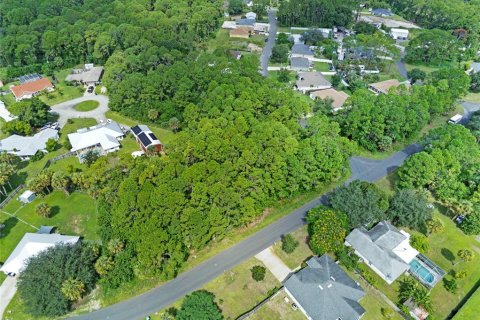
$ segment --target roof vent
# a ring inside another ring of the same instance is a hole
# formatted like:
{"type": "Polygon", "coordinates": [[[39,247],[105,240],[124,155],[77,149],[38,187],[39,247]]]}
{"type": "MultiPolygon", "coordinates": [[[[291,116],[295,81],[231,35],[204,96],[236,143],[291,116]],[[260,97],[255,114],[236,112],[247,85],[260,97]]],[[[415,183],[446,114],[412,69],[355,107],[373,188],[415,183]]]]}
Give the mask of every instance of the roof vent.
{"type": "Polygon", "coordinates": [[[324,290],[324,289],[321,285],[317,286],[322,290],[324,290]]]}
{"type": "Polygon", "coordinates": [[[333,281],[336,281],[336,279],[332,276],[329,278],[333,281]]]}
{"type": "Polygon", "coordinates": [[[327,288],[331,288],[332,286],[331,282],[330,284],[328,284],[327,288]]]}

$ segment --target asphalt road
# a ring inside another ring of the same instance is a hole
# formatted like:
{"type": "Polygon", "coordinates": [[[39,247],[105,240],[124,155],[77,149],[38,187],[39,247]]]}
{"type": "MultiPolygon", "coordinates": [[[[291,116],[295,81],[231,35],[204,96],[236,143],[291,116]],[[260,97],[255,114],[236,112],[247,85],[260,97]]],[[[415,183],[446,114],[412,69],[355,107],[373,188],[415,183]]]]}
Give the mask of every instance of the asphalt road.
{"type": "Polygon", "coordinates": [[[59,118],[58,121],[61,128],[65,125],[68,119],[73,118],[94,118],[98,122],[106,120],[105,113],[109,110],[108,106],[109,98],[103,95],[98,95],[90,94],[92,95],[87,95],[74,99],[58,104],[51,106],[51,110],[59,114],[59,118]],[[99,106],[95,109],[91,111],[85,112],[77,111],[74,107],[81,102],[89,100],[93,100],[99,102],[99,106]]]}
{"type": "MultiPolygon", "coordinates": [[[[185,295],[200,288],[207,283],[223,273],[272,245],[276,241],[280,239],[282,235],[292,232],[305,224],[304,218],[307,211],[326,201],[326,195],[322,195],[294,211],[283,218],[273,223],[232,247],[227,249],[192,269],[181,274],[176,278],[164,284],[141,295],[94,312],[72,318],[79,320],[102,320],[106,319],[127,320],[140,319],[170,305],[185,295]]],[[[421,150],[419,145],[413,144],[383,160],[374,160],[357,157],[353,157],[350,162],[352,170],[352,176],[347,182],[357,179],[373,182],[381,178],[402,164],[407,157],[421,150]]]]}
{"type": "Polygon", "coordinates": [[[263,50],[260,58],[261,66],[261,74],[266,77],[268,74],[268,64],[276,38],[277,28],[276,14],[276,10],[269,9],[268,14],[269,22],[270,26],[268,39],[263,50]]]}

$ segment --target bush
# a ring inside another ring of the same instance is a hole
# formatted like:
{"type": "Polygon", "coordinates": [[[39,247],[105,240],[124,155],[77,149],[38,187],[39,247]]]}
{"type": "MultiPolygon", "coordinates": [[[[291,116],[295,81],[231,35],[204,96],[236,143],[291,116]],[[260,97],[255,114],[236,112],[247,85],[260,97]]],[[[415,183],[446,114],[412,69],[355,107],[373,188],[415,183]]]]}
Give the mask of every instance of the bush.
{"type": "Polygon", "coordinates": [[[376,285],[377,281],[373,274],[371,272],[365,264],[360,264],[359,263],[358,268],[362,277],[370,284],[374,286],[376,285]]]}
{"type": "Polygon", "coordinates": [[[424,253],[424,254],[428,252],[429,248],[429,244],[428,239],[426,236],[420,235],[412,235],[410,239],[410,243],[412,247],[418,250],[419,252],[424,253]]]}
{"type": "Polygon", "coordinates": [[[285,253],[289,254],[294,252],[294,250],[298,247],[299,243],[291,234],[288,234],[282,237],[282,249],[285,253]]]}
{"type": "Polygon", "coordinates": [[[454,278],[449,279],[445,278],[444,277],[443,281],[445,289],[449,292],[453,294],[455,294],[456,293],[458,289],[458,285],[456,279],[454,278]]]}
{"type": "Polygon", "coordinates": [[[252,278],[256,281],[263,281],[265,277],[266,272],[266,268],[262,266],[258,265],[254,266],[253,266],[251,270],[252,278]]]}
{"type": "Polygon", "coordinates": [[[394,315],[394,312],[389,308],[383,308],[383,306],[381,309],[381,313],[385,319],[393,319],[394,315]]]}
{"type": "Polygon", "coordinates": [[[470,214],[465,218],[465,219],[459,226],[460,228],[465,234],[470,235],[475,235],[480,234],[480,212],[474,212],[470,214]]]}
{"type": "Polygon", "coordinates": [[[349,248],[345,247],[341,250],[337,252],[336,251],[336,256],[340,264],[344,266],[349,270],[351,271],[357,269],[359,264],[358,259],[358,257],[352,252],[354,251],[349,248]]]}
{"type": "Polygon", "coordinates": [[[454,274],[453,275],[455,279],[462,279],[466,277],[467,275],[466,271],[454,271],[454,274]]]}
{"type": "Polygon", "coordinates": [[[194,291],[192,294],[186,296],[183,301],[181,307],[178,311],[175,318],[177,320],[219,320],[223,319],[221,312],[214,300],[215,298],[214,294],[204,290],[194,291]]]}

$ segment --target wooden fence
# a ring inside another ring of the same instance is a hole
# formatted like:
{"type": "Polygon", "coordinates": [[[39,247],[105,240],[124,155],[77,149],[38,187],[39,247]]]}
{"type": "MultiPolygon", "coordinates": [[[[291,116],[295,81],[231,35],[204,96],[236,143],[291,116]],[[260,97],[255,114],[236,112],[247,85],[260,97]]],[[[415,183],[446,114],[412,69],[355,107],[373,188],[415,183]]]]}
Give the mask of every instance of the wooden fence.
{"type": "Polygon", "coordinates": [[[22,184],[18,186],[17,186],[0,204],[0,209],[1,209],[17,194],[20,190],[24,188],[24,185],[22,184]]]}

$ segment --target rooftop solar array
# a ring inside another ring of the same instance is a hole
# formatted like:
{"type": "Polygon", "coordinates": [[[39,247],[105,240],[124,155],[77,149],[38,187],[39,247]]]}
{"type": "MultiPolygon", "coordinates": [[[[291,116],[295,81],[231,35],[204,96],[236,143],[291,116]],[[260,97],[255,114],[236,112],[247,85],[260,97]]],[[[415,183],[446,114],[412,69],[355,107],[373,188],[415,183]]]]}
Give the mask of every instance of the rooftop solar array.
{"type": "Polygon", "coordinates": [[[139,129],[139,126],[135,126],[131,128],[131,129],[135,135],[137,135],[142,131],[140,127],[139,129]]]}
{"type": "Polygon", "coordinates": [[[26,74],[28,75],[20,76],[19,79],[20,83],[22,84],[35,81],[40,79],[43,77],[39,74],[26,74]]]}
{"type": "Polygon", "coordinates": [[[156,136],[152,133],[148,133],[152,141],[157,140],[158,140],[156,136]]]}
{"type": "Polygon", "coordinates": [[[149,146],[151,143],[150,139],[147,136],[144,132],[143,132],[139,134],[138,137],[142,143],[145,147],[149,146]]]}

